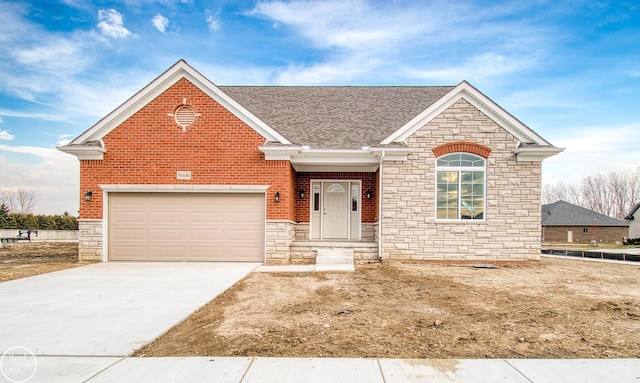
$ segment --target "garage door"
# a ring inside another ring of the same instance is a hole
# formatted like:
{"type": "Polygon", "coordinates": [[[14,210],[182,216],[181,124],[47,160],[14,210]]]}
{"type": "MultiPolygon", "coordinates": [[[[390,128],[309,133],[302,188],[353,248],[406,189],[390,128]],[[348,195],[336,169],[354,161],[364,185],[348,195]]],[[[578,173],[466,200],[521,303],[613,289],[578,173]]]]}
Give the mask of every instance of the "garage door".
{"type": "Polygon", "coordinates": [[[264,247],[265,217],[264,194],[163,193],[110,193],[108,212],[108,256],[110,260],[194,261],[264,261],[264,247]]]}

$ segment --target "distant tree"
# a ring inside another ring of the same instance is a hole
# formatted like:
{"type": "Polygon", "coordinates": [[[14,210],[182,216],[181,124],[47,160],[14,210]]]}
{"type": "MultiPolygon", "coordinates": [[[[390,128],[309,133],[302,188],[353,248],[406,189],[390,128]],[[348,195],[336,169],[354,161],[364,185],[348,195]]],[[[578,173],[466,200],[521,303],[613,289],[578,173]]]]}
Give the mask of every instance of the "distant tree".
{"type": "Polygon", "coordinates": [[[618,172],[611,172],[605,175],[599,174],[583,178],[578,185],[568,185],[561,182],[555,185],[544,185],[542,191],[542,204],[552,203],[559,200],[563,200],[618,219],[623,219],[640,200],[640,166],[636,169],[629,169],[618,172]]]}
{"type": "Polygon", "coordinates": [[[0,229],[5,229],[10,228],[9,225],[9,209],[4,204],[0,204],[0,229]]]}
{"type": "Polygon", "coordinates": [[[37,229],[40,230],[55,230],[58,228],[57,225],[57,221],[54,216],[48,215],[38,215],[37,217],[36,215],[37,225],[37,229]]]}
{"type": "Polygon", "coordinates": [[[59,230],[76,230],[78,229],[76,217],[68,215],[64,215],[60,216],[55,216],[58,231],[59,230]]]}
{"type": "Polygon", "coordinates": [[[17,229],[26,230],[38,230],[39,226],[37,217],[32,214],[21,214],[17,213],[11,215],[15,218],[17,229]]]}
{"type": "Polygon", "coordinates": [[[13,190],[7,190],[0,193],[0,203],[4,204],[12,213],[25,214],[33,213],[32,212],[35,206],[36,198],[35,192],[20,188],[13,190]]]}

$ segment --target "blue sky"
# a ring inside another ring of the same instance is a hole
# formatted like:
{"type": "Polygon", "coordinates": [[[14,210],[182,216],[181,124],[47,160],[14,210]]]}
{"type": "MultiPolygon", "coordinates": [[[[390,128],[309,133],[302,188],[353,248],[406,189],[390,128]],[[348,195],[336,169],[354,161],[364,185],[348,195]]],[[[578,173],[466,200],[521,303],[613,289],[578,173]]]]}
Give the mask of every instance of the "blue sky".
{"type": "Polygon", "coordinates": [[[37,193],[36,213],[53,214],[78,210],[78,161],[54,148],[75,138],[181,58],[219,85],[455,85],[465,79],[537,132],[566,151],[544,162],[543,177],[544,183],[577,182],[584,176],[640,166],[640,5],[635,1],[366,1],[362,0],[304,1],[127,0],[115,1],[68,0],[0,1],[0,191],[20,187],[37,193]]]}

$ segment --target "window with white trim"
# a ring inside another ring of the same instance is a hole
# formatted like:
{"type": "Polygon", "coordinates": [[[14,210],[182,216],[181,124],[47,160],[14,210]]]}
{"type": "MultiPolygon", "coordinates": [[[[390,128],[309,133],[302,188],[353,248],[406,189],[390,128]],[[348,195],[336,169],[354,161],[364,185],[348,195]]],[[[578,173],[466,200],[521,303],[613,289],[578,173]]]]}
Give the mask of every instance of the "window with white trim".
{"type": "Polygon", "coordinates": [[[436,166],[436,182],[437,186],[436,203],[436,220],[485,220],[486,190],[486,160],[482,157],[468,153],[451,153],[438,158],[436,166]]]}

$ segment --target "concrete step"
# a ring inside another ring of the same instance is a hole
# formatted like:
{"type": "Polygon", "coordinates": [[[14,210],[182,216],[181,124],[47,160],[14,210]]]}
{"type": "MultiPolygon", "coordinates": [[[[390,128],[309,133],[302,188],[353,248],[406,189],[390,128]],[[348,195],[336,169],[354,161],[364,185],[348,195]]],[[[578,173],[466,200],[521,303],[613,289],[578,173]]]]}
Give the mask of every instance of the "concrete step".
{"type": "Polygon", "coordinates": [[[346,264],[354,264],[354,253],[352,249],[318,249],[316,256],[316,264],[319,265],[346,264]]]}

